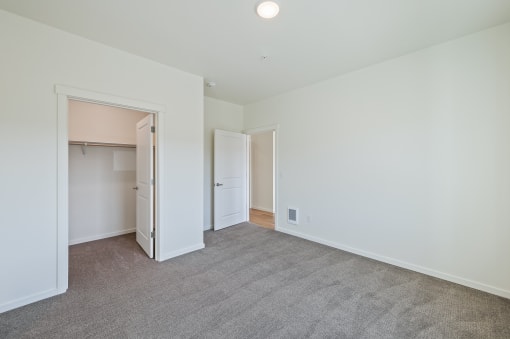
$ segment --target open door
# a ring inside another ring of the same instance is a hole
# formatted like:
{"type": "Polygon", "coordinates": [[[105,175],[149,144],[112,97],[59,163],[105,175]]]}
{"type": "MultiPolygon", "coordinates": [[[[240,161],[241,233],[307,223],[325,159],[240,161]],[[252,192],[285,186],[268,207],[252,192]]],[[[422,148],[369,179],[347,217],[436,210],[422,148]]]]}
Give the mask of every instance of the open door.
{"type": "Polygon", "coordinates": [[[153,212],[154,200],[153,189],[154,191],[153,164],[153,134],[154,118],[152,114],[148,114],[147,116],[137,123],[136,170],[136,239],[138,243],[151,259],[154,257],[154,216],[153,212]]]}
{"type": "Polygon", "coordinates": [[[247,140],[246,135],[238,133],[219,130],[215,130],[214,145],[214,230],[222,229],[248,220],[247,215],[247,140]]]}

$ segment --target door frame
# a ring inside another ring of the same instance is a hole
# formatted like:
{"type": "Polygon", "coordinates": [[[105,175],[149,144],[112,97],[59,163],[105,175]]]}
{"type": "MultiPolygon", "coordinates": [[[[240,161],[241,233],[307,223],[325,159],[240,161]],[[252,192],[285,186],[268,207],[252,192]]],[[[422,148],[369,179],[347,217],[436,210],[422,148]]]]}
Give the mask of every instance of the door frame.
{"type": "MultiPolygon", "coordinates": [[[[165,109],[163,105],[85,90],[62,85],[55,85],[55,92],[58,98],[57,105],[57,244],[56,248],[57,260],[57,295],[66,292],[68,285],[69,262],[68,257],[69,240],[68,193],[69,188],[68,175],[68,100],[74,100],[135,110],[154,114],[156,127],[164,127],[165,109]]],[[[155,260],[160,261],[161,255],[160,250],[161,228],[164,224],[160,206],[161,199],[164,195],[163,175],[164,133],[164,128],[156,128],[155,180],[155,209],[154,220],[156,229],[155,240],[155,260]]]]}
{"type": "Polygon", "coordinates": [[[247,211],[248,220],[249,220],[251,189],[250,191],[251,179],[250,163],[251,155],[251,135],[261,134],[273,131],[273,196],[274,216],[274,220],[275,230],[279,232],[278,219],[278,173],[278,144],[279,124],[274,124],[276,125],[271,125],[248,129],[247,129],[242,132],[248,136],[247,146],[248,150],[247,165],[247,192],[248,196],[247,211]]]}

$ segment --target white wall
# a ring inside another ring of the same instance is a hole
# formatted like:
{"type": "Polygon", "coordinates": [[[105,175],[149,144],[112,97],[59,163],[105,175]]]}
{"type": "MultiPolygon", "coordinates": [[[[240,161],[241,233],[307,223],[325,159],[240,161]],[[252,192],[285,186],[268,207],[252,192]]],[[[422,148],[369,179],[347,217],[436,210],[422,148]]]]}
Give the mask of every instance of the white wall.
{"type": "Polygon", "coordinates": [[[213,152],[214,138],[214,130],[219,129],[236,132],[241,132],[243,129],[243,110],[242,106],[215,99],[208,97],[204,97],[204,144],[205,146],[204,153],[204,209],[203,230],[211,229],[213,225],[213,162],[214,156],[213,152]]]}
{"type": "Polygon", "coordinates": [[[203,79],[162,65],[43,25],[0,10],[0,39],[2,46],[0,57],[0,153],[2,157],[0,172],[4,182],[0,195],[0,259],[2,271],[0,282],[0,312],[15,307],[53,295],[57,292],[57,97],[55,93],[55,83],[166,106],[164,130],[165,135],[163,161],[165,175],[164,194],[161,199],[164,212],[164,230],[161,234],[161,251],[166,258],[200,248],[203,244],[203,79]]]}
{"type": "Polygon", "coordinates": [[[245,106],[245,129],[279,123],[279,230],[471,286],[510,298],[510,212],[510,23],[355,72],[245,106]],[[300,225],[287,225],[285,218],[287,205],[300,208],[300,225]]]}
{"type": "Polygon", "coordinates": [[[69,145],[69,245],[75,244],[133,232],[136,228],[136,192],[132,189],[136,184],[136,149],[123,147],[87,146],[84,155],[80,145],[69,145]]]}
{"type": "Polygon", "coordinates": [[[68,136],[69,140],[78,141],[89,141],[106,143],[129,144],[133,145],[136,144],[136,123],[146,116],[149,113],[122,108],[96,104],[73,100],[69,100],[68,106],[69,116],[69,125],[68,136]]]}
{"type": "Polygon", "coordinates": [[[273,209],[273,131],[264,133],[251,135],[250,160],[250,207],[256,209],[269,212],[274,212],[273,209]]]}

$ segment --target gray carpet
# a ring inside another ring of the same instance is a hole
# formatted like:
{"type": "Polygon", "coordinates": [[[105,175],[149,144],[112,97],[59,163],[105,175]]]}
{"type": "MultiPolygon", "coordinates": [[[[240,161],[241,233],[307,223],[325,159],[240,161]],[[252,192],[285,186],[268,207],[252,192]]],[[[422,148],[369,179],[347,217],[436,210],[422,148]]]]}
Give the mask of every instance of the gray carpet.
{"type": "Polygon", "coordinates": [[[248,224],[241,224],[221,231],[205,233],[206,249],[160,263],[148,259],[135,243],[133,234],[70,247],[70,286],[66,294],[0,314],[0,338],[510,338],[510,300],[374,261],[297,238],[248,224]]]}

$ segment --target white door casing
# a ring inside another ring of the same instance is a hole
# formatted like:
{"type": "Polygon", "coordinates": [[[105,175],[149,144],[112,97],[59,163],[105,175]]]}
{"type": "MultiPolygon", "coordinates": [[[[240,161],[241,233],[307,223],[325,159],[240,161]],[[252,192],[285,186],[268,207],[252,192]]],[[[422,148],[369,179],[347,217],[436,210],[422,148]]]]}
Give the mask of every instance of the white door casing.
{"type": "Polygon", "coordinates": [[[214,143],[214,230],[218,230],[230,226],[246,221],[248,213],[247,198],[247,138],[245,134],[219,130],[215,130],[214,143]]]}
{"type": "Polygon", "coordinates": [[[136,152],[136,240],[150,258],[154,258],[154,249],[153,230],[154,220],[153,209],[154,205],[153,192],[154,187],[153,174],[153,138],[152,129],[154,125],[154,119],[153,114],[149,114],[137,123],[136,128],[137,143],[136,152]]]}

